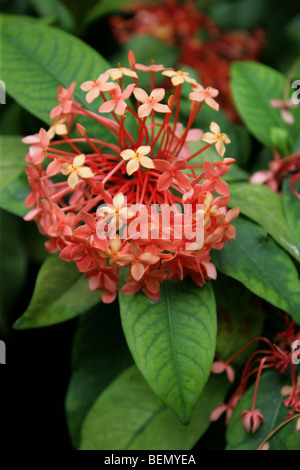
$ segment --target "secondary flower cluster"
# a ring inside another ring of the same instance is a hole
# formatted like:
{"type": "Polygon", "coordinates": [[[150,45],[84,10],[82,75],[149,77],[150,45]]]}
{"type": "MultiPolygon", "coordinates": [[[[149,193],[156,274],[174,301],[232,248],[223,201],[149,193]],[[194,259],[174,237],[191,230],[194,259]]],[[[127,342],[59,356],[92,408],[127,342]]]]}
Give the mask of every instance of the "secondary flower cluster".
{"type": "Polygon", "coordinates": [[[192,127],[196,117],[204,103],[218,110],[215,98],[219,91],[209,87],[205,89],[183,70],[165,69],[163,65],[144,65],[136,63],[134,54],[129,51],[129,67],[118,67],[105,71],[96,79],[84,82],[80,87],[86,94],[87,106],[83,106],[74,98],[75,82],[67,88],[58,87],[58,105],[50,112],[51,126],[23,139],[30,147],[26,157],[28,181],[32,189],[25,202],[26,206],[33,207],[25,217],[26,220],[35,220],[41,232],[48,237],[46,248],[51,253],[59,251],[62,260],[73,261],[88,280],[90,289],[101,289],[103,302],[112,302],[116,297],[119,281],[119,269],[128,267],[129,275],[122,289],[128,295],[142,289],[149,298],[158,300],[160,296],[160,285],[165,279],[178,280],[189,275],[201,287],[207,279],[216,279],[216,270],[210,259],[210,249],[222,249],[224,243],[236,237],[231,221],[238,215],[238,208],[226,211],[230,197],[228,185],[222,178],[235,160],[231,158],[210,162],[198,158],[209,147],[214,146],[219,156],[224,157],[225,147],[230,141],[215,122],[211,123],[209,133],[192,127]],[[190,114],[185,127],[179,122],[181,90],[183,86],[190,87],[190,114]],[[154,226],[155,237],[140,236],[140,205],[151,210],[151,215],[144,217],[143,224],[154,226]],[[165,88],[155,88],[155,73],[169,77],[174,91],[164,104],[165,88]],[[190,213],[188,231],[177,233],[183,205],[188,205],[190,213]],[[149,93],[138,86],[138,73],[147,73],[149,77],[149,93]],[[198,239],[196,229],[201,221],[204,235],[193,250],[186,244],[198,239]],[[164,205],[173,209],[167,221],[160,209],[164,205]],[[186,142],[198,142],[198,150],[192,153],[186,142]],[[124,229],[129,225],[137,228],[134,233],[124,235],[124,229]],[[83,118],[91,123],[85,127],[77,121],[83,118]]]}
{"type": "Polygon", "coordinates": [[[197,8],[194,1],[177,2],[179,0],[165,0],[161,2],[146,2],[136,1],[126,5],[126,13],[132,13],[131,17],[112,16],[110,20],[116,41],[125,42],[134,34],[152,36],[168,44],[179,48],[181,54],[179,59],[179,63],[190,66],[197,70],[205,87],[211,85],[220,91],[220,102],[222,109],[232,121],[240,122],[232,100],[229,83],[230,66],[232,61],[251,60],[258,60],[265,42],[265,34],[260,28],[252,33],[244,31],[224,31],[224,28],[219,28],[211,18],[197,8]]]}
{"type": "MultiPolygon", "coordinates": [[[[259,349],[254,352],[249,358],[245,366],[241,376],[240,383],[231,397],[227,404],[222,403],[211,413],[211,420],[215,421],[224,413],[226,413],[226,424],[228,424],[234,409],[246,391],[249,380],[256,374],[255,388],[252,403],[251,409],[242,411],[241,417],[245,428],[248,432],[256,433],[256,431],[264,421],[264,417],[259,409],[255,407],[256,400],[262,371],[268,369],[273,368],[277,371],[282,374],[287,371],[290,373],[291,385],[284,386],[281,391],[281,395],[285,398],[283,403],[289,410],[286,417],[286,421],[297,419],[296,430],[300,431],[300,369],[297,376],[297,367],[300,362],[300,331],[295,322],[289,320],[289,316],[285,315],[285,330],[277,334],[273,343],[268,339],[264,337],[256,337],[225,361],[219,358],[213,363],[212,372],[217,374],[226,372],[229,381],[234,382],[234,370],[230,364],[237,356],[254,343],[261,340],[267,348],[259,349]]],[[[265,450],[269,447],[260,446],[265,450]]]]}

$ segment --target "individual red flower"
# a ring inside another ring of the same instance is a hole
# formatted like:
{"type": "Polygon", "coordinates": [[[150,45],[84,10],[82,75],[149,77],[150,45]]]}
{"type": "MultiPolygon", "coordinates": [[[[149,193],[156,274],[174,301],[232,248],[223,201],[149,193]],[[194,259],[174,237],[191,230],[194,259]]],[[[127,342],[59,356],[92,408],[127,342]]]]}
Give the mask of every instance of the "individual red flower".
{"type": "Polygon", "coordinates": [[[260,426],[264,421],[264,417],[259,409],[257,409],[253,411],[248,410],[244,410],[241,415],[244,426],[247,432],[250,432],[255,433],[260,426]]]}

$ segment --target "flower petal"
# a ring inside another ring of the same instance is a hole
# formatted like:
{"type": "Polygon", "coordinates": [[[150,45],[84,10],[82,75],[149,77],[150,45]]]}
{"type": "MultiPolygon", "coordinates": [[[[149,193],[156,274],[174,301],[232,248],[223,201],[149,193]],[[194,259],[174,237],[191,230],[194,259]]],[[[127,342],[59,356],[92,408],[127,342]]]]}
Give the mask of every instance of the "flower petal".
{"type": "Polygon", "coordinates": [[[138,146],[137,153],[139,154],[143,156],[144,156],[148,155],[151,151],[151,146],[140,146],[139,148],[138,146]]]}
{"type": "Polygon", "coordinates": [[[143,89],[139,88],[135,88],[133,91],[135,98],[139,101],[143,103],[145,103],[148,99],[149,98],[148,95],[143,89]]]}
{"type": "Polygon", "coordinates": [[[154,169],[155,167],[153,161],[152,162],[151,158],[144,156],[143,155],[140,159],[140,164],[144,167],[150,169],[154,169]]]}
{"type": "Polygon", "coordinates": [[[132,174],[139,169],[139,163],[138,159],[134,158],[135,159],[132,159],[128,162],[126,168],[128,176],[132,174]]]}
{"type": "Polygon", "coordinates": [[[90,178],[94,176],[94,174],[90,168],[85,166],[80,168],[79,168],[77,172],[80,177],[83,178],[90,178]]]}
{"type": "Polygon", "coordinates": [[[80,167],[84,164],[85,160],[85,155],[83,154],[79,154],[81,155],[76,156],[73,161],[73,165],[75,168],[79,168],[80,167]]]}
{"type": "Polygon", "coordinates": [[[136,157],[136,152],[135,152],[131,149],[126,149],[120,153],[120,155],[124,160],[128,160],[136,157]]]}

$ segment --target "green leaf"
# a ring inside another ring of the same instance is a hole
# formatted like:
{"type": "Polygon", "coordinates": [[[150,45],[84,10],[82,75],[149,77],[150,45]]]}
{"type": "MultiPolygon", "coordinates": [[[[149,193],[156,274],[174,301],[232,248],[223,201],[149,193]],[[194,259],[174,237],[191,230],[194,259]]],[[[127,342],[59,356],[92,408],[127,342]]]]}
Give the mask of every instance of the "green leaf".
{"type": "Polygon", "coordinates": [[[191,449],[208,427],[210,423],[209,419],[212,410],[223,400],[228,388],[228,383],[224,377],[211,377],[204,389],[195,407],[192,419],[189,425],[185,426],[179,422],[175,414],[155,396],[137,369],[133,366],[120,375],[99,397],[91,409],[83,425],[80,449],[85,450],[170,450],[176,450],[191,449]]]}
{"type": "MultiPolygon", "coordinates": [[[[293,235],[299,249],[300,251],[300,201],[292,191],[291,188],[291,182],[289,178],[286,178],[283,183],[283,202],[285,213],[288,223],[290,229],[293,235]]],[[[295,189],[300,193],[300,181],[298,180],[295,185],[295,189]]]]}
{"type": "Polygon", "coordinates": [[[1,148],[0,157],[0,194],[2,189],[6,186],[13,180],[24,170],[25,156],[27,152],[27,147],[21,142],[22,136],[0,136],[0,150],[1,148]]]}
{"type": "Polygon", "coordinates": [[[67,419],[71,439],[75,448],[78,448],[80,441],[80,433],[83,422],[89,410],[99,395],[110,383],[114,379],[127,367],[132,363],[132,359],[128,350],[121,326],[118,310],[116,304],[111,305],[102,304],[100,312],[100,306],[96,306],[91,311],[80,318],[75,335],[72,348],[72,375],[69,384],[65,403],[67,419]]]}
{"type": "MultiPolygon", "coordinates": [[[[218,320],[218,325],[217,344],[216,351],[221,358],[226,360],[232,355],[254,338],[260,336],[263,326],[264,319],[262,309],[262,302],[241,284],[219,273],[217,279],[213,284],[217,304],[218,320]]],[[[232,364],[237,365],[243,364],[255,349],[256,345],[254,343],[253,347],[249,347],[246,351],[238,355],[232,364]]]]}
{"type": "Polygon", "coordinates": [[[290,314],[296,322],[300,322],[300,283],[295,266],[289,256],[282,250],[278,246],[267,234],[263,228],[240,216],[233,224],[236,228],[237,235],[235,240],[231,243],[226,243],[223,249],[212,253],[212,260],[218,269],[225,274],[238,280],[250,290],[267,301],[290,314]]]}
{"type": "Polygon", "coordinates": [[[234,62],[232,66],[231,73],[232,78],[231,85],[232,92],[235,104],[243,120],[248,128],[260,142],[269,147],[272,145],[271,132],[271,127],[276,127],[287,130],[295,136],[297,133],[297,125],[289,126],[284,123],[280,115],[280,110],[276,109],[270,104],[270,100],[274,98],[282,99],[285,85],[285,77],[278,72],[262,64],[246,61],[248,62],[234,62]]]}
{"type": "Polygon", "coordinates": [[[25,199],[28,194],[28,181],[24,169],[19,175],[3,188],[0,192],[0,207],[16,215],[23,217],[29,210],[24,204],[25,199]]]}
{"type": "Polygon", "coordinates": [[[2,58],[0,66],[0,78],[5,81],[8,93],[25,108],[48,124],[50,111],[55,105],[58,85],[66,87],[76,80],[75,98],[86,107],[95,110],[99,107],[94,102],[90,106],[86,104],[85,95],[79,88],[79,84],[86,80],[95,78],[108,67],[107,63],[97,52],[77,38],[65,32],[49,26],[32,21],[19,21],[17,16],[14,22],[3,14],[0,18],[2,25],[2,41],[6,44],[2,49],[2,58]]]}
{"type": "Polygon", "coordinates": [[[44,262],[38,274],[35,289],[30,303],[25,313],[18,319],[14,325],[15,329],[21,329],[34,328],[56,324],[68,320],[81,314],[89,309],[100,301],[100,296],[99,291],[90,291],[87,280],[83,278],[83,274],[78,271],[76,266],[60,259],[55,256],[50,256],[44,262]]]}
{"type": "Polygon", "coordinates": [[[190,420],[193,408],[208,378],[215,351],[216,329],[216,309],[213,291],[209,283],[201,288],[189,281],[179,282],[165,282],[161,289],[161,298],[159,302],[150,301],[142,292],[130,297],[120,292],[119,297],[121,317],[124,332],[129,347],[137,366],[152,389],[166,404],[176,412],[183,423],[187,424],[190,420]]]}
{"type": "Polygon", "coordinates": [[[231,199],[229,203],[230,208],[238,206],[243,214],[250,218],[259,224],[287,251],[296,259],[300,261],[300,252],[296,244],[292,233],[289,227],[284,213],[282,200],[280,196],[265,185],[246,183],[231,183],[230,190],[231,199]]]}
{"type": "Polygon", "coordinates": [[[276,127],[272,127],[271,130],[271,140],[273,145],[279,152],[282,157],[284,157],[288,155],[290,155],[293,143],[293,141],[290,136],[288,131],[285,129],[280,128],[276,127]]]}
{"type": "Polygon", "coordinates": [[[242,30],[256,28],[258,23],[260,23],[268,13],[266,2],[262,2],[259,0],[240,0],[233,2],[209,2],[213,4],[209,9],[209,16],[219,25],[221,25],[227,29],[233,30],[235,29],[242,30]]]}
{"type": "MultiPolygon", "coordinates": [[[[228,444],[227,450],[257,450],[260,445],[264,440],[277,426],[283,422],[288,413],[288,409],[283,404],[283,398],[280,392],[283,386],[289,385],[279,372],[271,371],[262,374],[259,384],[257,398],[255,408],[261,410],[265,420],[257,431],[253,434],[247,433],[242,423],[241,416],[242,411],[251,409],[252,402],[255,384],[253,384],[240,401],[234,411],[228,426],[226,436],[228,444]]],[[[300,446],[300,433],[296,431],[296,421],[292,421],[283,427],[268,441],[270,445],[270,450],[299,450],[300,446]]]]}
{"type": "Polygon", "coordinates": [[[88,13],[84,19],[83,24],[84,22],[84,26],[86,26],[91,23],[102,17],[118,10],[122,7],[123,4],[128,3],[128,0],[100,0],[88,13]]]}
{"type": "Polygon", "coordinates": [[[29,0],[32,6],[40,16],[45,17],[53,17],[58,20],[61,27],[66,30],[71,30],[75,28],[75,21],[71,12],[62,1],[58,0],[43,0],[43,2],[36,0],[29,0]]]}

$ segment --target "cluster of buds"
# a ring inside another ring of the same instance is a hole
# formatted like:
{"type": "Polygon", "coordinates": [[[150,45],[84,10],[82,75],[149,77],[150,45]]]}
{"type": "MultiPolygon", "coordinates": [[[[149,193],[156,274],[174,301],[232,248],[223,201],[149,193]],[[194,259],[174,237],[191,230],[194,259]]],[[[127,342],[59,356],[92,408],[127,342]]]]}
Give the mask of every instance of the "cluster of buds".
{"type": "Polygon", "coordinates": [[[286,421],[297,419],[296,430],[300,432],[300,372],[297,377],[297,367],[300,363],[300,331],[295,322],[289,320],[289,318],[286,314],[285,321],[285,330],[277,334],[273,343],[268,339],[264,337],[255,338],[244,346],[225,361],[219,358],[213,363],[212,372],[218,374],[225,371],[230,382],[234,382],[235,374],[231,364],[237,356],[243,352],[254,343],[261,340],[268,349],[258,349],[250,356],[245,366],[241,376],[240,383],[227,403],[222,403],[211,413],[211,420],[215,421],[224,413],[226,413],[226,424],[228,424],[234,409],[246,391],[250,379],[256,374],[256,378],[251,410],[244,410],[241,414],[241,418],[247,432],[255,433],[256,431],[264,421],[264,417],[259,409],[255,407],[259,383],[262,371],[268,369],[272,368],[282,374],[289,370],[291,379],[291,385],[284,386],[281,390],[281,395],[286,398],[282,401],[288,409],[286,421]]]}
{"type": "Polygon", "coordinates": [[[97,79],[84,82],[80,87],[86,94],[86,103],[99,102],[98,112],[84,107],[74,99],[75,82],[66,89],[58,87],[58,104],[50,113],[51,125],[49,130],[40,129],[39,133],[22,139],[26,143],[31,144],[26,159],[28,180],[32,190],[25,202],[26,206],[33,207],[25,217],[26,220],[35,220],[41,232],[48,237],[46,248],[51,253],[60,252],[60,258],[69,262],[73,261],[88,280],[91,290],[101,289],[102,302],[110,303],[116,298],[119,281],[119,270],[127,267],[130,273],[121,291],[130,295],[141,289],[152,301],[160,298],[160,285],[165,279],[178,280],[190,275],[199,286],[203,286],[206,279],[216,279],[216,270],[210,259],[210,249],[222,249],[224,243],[235,238],[235,229],[230,223],[240,213],[238,208],[226,210],[230,198],[228,185],[222,178],[235,160],[231,158],[220,159],[216,162],[193,163],[194,158],[211,146],[215,146],[216,152],[223,158],[226,146],[230,141],[215,122],[211,123],[209,133],[192,127],[198,113],[204,104],[218,110],[218,104],[214,99],[219,91],[209,87],[205,89],[183,70],[176,71],[157,64],[144,65],[136,63],[134,54],[129,51],[129,67],[118,67],[104,72],[97,79]],[[190,87],[190,114],[185,129],[179,121],[181,92],[183,86],[190,87]],[[156,73],[163,74],[165,80],[170,80],[174,90],[164,104],[165,88],[155,88],[156,73]],[[149,93],[138,86],[138,73],[149,73],[149,93]],[[187,144],[191,141],[199,141],[199,151],[192,153],[187,144]],[[91,120],[91,131],[78,122],[82,116],[91,120]],[[95,124],[99,126],[99,132],[92,135],[95,124]]]}

